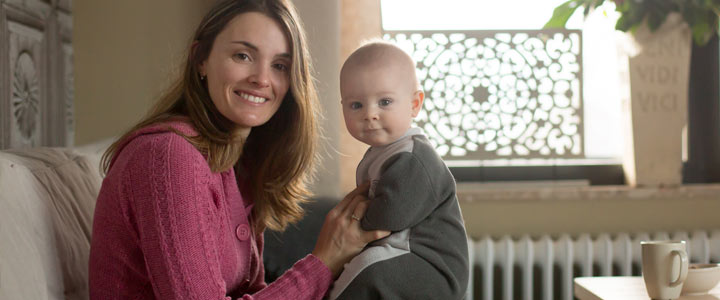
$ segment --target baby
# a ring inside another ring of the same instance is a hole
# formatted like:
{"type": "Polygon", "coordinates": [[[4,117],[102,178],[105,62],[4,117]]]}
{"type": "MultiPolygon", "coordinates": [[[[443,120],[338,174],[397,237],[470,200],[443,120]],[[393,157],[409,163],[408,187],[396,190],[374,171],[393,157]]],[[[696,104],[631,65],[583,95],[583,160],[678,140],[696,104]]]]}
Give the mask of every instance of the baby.
{"type": "Polygon", "coordinates": [[[415,73],[415,64],[409,55],[396,46],[386,42],[372,42],[357,49],[346,61],[341,69],[340,82],[343,114],[348,131],[355,138],[370,146],[357,168],[356,181],[358,185],[367,181],[371,182],[368,198],[370,202],[365,214],[359,221],[364,230],[382,229],[392,231],[390,236],[373,242],[348,264],[330,291],[329,299],[462,299],[468,284],[469,268],[466,232],[456,196],[455,180],[420,128],[411,127],[412,120],[421,110],[424,97],[415,73]]]}

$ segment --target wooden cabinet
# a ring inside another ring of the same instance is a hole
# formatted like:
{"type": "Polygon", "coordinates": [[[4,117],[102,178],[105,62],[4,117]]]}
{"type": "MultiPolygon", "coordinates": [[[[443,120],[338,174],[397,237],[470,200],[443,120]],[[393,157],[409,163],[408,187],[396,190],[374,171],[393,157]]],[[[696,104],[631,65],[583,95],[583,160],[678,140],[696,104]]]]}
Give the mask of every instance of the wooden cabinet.
{"type": "Polygon", "coordinates": [[[74,141],[73,102],[73,58],[72,35],[72,0],[0,0],[0,79],[0,149],[42,146],[72,146],[74,141]]]}

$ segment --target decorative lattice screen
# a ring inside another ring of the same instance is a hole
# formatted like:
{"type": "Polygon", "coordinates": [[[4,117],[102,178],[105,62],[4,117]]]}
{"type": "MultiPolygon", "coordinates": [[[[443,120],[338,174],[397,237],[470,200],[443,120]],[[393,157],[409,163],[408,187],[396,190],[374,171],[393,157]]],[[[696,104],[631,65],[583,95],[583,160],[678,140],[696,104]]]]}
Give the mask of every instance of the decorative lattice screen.
{"type": "Polygon", "coordinates": [[[535,30],[531,31],[473,31],[451,32],[429,31],[385,31],[384,39],[392,41],[411,54],[417,63],[417,72],[426,96],[423,112],[415,119],[417,126],[424,129],[440,154],[450,160],[480,160],[524,158],[583,158],[583,112],[581,86],[581,32],[577,30],[535,30]]]}

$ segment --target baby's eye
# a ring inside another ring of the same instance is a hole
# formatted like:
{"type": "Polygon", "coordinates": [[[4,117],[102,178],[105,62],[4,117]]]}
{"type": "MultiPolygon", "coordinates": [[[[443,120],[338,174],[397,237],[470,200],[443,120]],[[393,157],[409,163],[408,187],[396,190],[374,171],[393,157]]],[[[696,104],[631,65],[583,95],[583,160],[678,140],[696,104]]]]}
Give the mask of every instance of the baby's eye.
{"type": "Polygon", "coordinates": [[[384,98],[379,101],[379,105],[382,106],[389,106],[392,102],[392,100],[388,98],[384,98]]]}
{"type": "Polygon", "coordinates": [[[360,109],[362,106],[363,105],[359,102],[353,102],[351,103],[350,104],[350,108],[354,110],[356,109],[360,109]]]}

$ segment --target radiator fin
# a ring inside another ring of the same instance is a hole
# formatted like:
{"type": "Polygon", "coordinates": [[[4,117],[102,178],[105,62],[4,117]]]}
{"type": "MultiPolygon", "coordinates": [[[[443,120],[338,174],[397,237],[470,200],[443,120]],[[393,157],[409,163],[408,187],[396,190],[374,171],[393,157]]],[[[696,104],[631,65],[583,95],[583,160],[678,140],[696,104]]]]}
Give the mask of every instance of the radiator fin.
{"type": "Polygon", "coordinates": [[[580,276],[639,276],[641,259],[640,240],[684,240],[687,244],[687,249],[691,263],[720,263],[720,230],[708,231],[696,230],[691,232],[681,231],[671,233],[663,232],[652,233],[582,234],[574,236],[564,234],[554,237],[547,235],[532,238],[526,235],[515,238],[508,236],[493,238],[487,236],[469,242],[471,260],[473,267],[471,271],[467,299],[493,300],[497,299],[510,300],[518,299],[529,300],[536,299],[551,300],[558,299],[573,300],[573,278],[580,276]]]}

